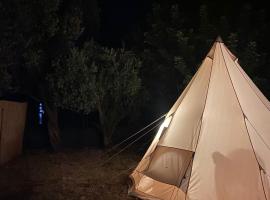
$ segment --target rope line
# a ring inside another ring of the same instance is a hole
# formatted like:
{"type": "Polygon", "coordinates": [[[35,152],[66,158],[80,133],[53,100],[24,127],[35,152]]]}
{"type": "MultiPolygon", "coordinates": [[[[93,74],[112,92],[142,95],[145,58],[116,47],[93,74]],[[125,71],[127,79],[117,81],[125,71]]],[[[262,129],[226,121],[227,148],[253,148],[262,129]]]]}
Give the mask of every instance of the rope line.
{"type": "MultiPolygon", "coordinates": [[[[156,119],[152,122],[147,125],[138,131],[133,134],[122,141],[120,143],[116,144],[113,146],[107,151],[102,154],[101,153],[101,158],[108,156],[112,151],[117,149],[118,147],[132,138],[148,128],[154,124],[159,121],[167,115],[165,114],[163,114],[163,115],[156,119]]],[[[101,162],[99,161],[92,163],[95,165],[95,163],[97,164],[101,162]]]]}
{"type": "Polygon", "coordinates": [[[116,144],[112,147],[106,152],[104,153],[107,154],[111,152],[116,149],[122,144],[129,140],[143,131],[152,125],[159,121],[167,115],[165,114],[163,114],[163,115],[156,119],[152,122],[147,125],[138,131],[133,134],[122,141],[120,143],[116,144]]]}
{"type": "Polygon", "coordinates": [[[133,144],[138,141],[150,132],[162,124],[162,122],[159,123],[150,129],[135,140],[132,142],[128,144],[119,151],[114,154],[106,160],[97,166],[95,167],[100,167],[107,163],[117,156],[132,145],[133,144]]]}

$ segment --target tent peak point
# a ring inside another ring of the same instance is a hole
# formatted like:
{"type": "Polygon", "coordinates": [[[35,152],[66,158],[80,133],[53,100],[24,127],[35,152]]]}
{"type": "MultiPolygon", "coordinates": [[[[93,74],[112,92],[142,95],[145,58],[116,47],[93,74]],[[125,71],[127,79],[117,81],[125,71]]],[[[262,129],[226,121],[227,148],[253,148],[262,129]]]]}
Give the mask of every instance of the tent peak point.
{"type": "Polygon", "coordinates": [[[223,43],[223,41],[221,37],[219,35],[216,40],[216,42],[223,43]]]}

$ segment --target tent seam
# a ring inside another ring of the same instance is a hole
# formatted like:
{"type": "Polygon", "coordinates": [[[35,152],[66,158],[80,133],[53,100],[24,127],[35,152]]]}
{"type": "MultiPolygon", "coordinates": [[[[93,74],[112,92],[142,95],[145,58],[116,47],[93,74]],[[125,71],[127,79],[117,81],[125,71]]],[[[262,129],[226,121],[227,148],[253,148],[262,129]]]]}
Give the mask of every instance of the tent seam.
{"type": "MultiPolygon", "coordinates": [[[[255,91],[252,87],[247,79],[244,75],[240,70],[237,64],[236,66],[237,70],[238,70],[247,82],[249,86],[253,92],[254,93],[255,93],[255,94],[261,102],[266,108],[269,112],[270,110],[267,105],[263,102],[261,98],[257,93],[258,92],[255,92],[255,91]]],[[[265,97],[267,99],[268,103],[270,101],[265,97]]]]}
{"type": "MultiPolygon", "coordinates": [[[[209,82],[208,83],[206,96],[203,110],[200,120],[202,121],[204,112],[205,112],[205,109],[207,101],[209,90],[209,88],[211,80],[213,67],[214,55],[216,50],[217,44],[216,42],[215,47],[215,49],[213,54],[213,58],[211,58],[212,61],[210,74],[209,78],[209,82]]],[[[201,131],[202,123],[199,123],[198,125],[200,124],[200,128],[198,138],[197,140],[195,149],[193,159],[194,161],[195,157],[197,148],[201,134],[201,131]]],[[[193,165],[194,163],[192,162],[191,172],[190,173],[190,177],[188,181],[187,189],[185,197],[185,200],[187,199],[187,195],[189,190],[190,182],[191,176],[192,178],[193,165]]]]}
{"type": "MultiPolygon", "coordinates": [[[[270,111],[270,109],[268,107],[262,100],[257,93],[257,91],[256,93],[250,84],[248,80],[245,76],[241,71],[238,66],[237,64],[236,66],[237,70],[238,70],[247,82],[249,86],[253,92],[254,94],[255,92],[255,94],[267,109],[268,110],[270,111]]],[[[225,50],[229,53],[227,49],[225,47],[225,50]]],[[[266,97],[265,98],[269,101],[266,97]]]]}
{"type": "MultiPolygon", "coordinates": [[[[192,159],[194,159],[194,153],[192,156],[193,158],[191,158],[188,165],[186,170],[185,171],[184,176],[185,176],[189,168],[192,163],[192,159]]],[[[178,189],[179,188],[180,188],[183,180],[183,178],[180,182],[178,189]]],[[[191,177],[191,174],[190,175],[191,177]]],[[[188,191],[188,188],[187,189],[188,191]]]]}
{"type": "MultiPolygon", "coordinates": [[[[241,110],[245,120],[246,118],[250,123],[254,129],[256,133],[260,136],[261,140],[265,143],[265,141],[259,133],[255,128],[248,118],[245,114],[242,107],[236,91],[234,87],[234,85],[231,78],[227,65],[227,64],[224,57],[222,48],[221,47],[222,55],[223,59],[225,64],[228,75],[230,79],[231,84],[233,88],[235,94],[239,105],[241,110]]],[[[247,129],[248,135],[249,133],[247,129]]],[[[267,144],[266,146],[269,148],[267,144]]],[[[255,91],[252,92],[256,93],[255,91]]]]}
{"type": "Polygon", "coordinates": [[[189,150],[182,148],[178,148],[169,146],[165,146],[161,144],[157,144],[157,146],[168,148],[179,150],[184,150],[185,151],[192,152],[193,154],[194,151],[189,150]]]}
{"type": "MultiPolygon", "coordinates": [[[[193,162],[191,161],[194,159],[196,150],[195,148],[195,151],[191,151],[193,154],[185,171],[184,176],[185,176],[190,166],[190,164],[191,166],[193,162]]],[[[197,131],[199,127],[199,134],[200,132],[202,123],[198,123],[196,130],[197,131]]],[[[179,189],[182,183],[183,179],[181,181],[180,179],[179,189]]],[[[202,121],[202,117],[201,115],[199,122],[202,121]]],[[[196,144],[196,148],[198,143],[199,138],[199,136],[196,144]]],[[[187,190],[186,192],[188,192],[188,187],[187,187],[186,191],[187,190]]],[[[190,176],[191,178],[191,174],[190,172],[190,176]]],[[[192,170],[192,165],[191,168],[192,170]]],[[[194,134],[193,135],[194,137],[194,134]]]]}
{"type": "MultiPolygon", "coordinates": [[[[220,44],[220,48],[223,60],[224,60],[225,67],[228,74],[228,76],[230,80],[230,82],[232,86],[232,88],[234,92],[240,108],[242,112],[244,122],[246,131],[249,139],[254,156],[257,163],[258,168],[259,172],[260,172],[261,165],[260,167],[260,165],[254,149],[247,127],[245,120],[246,119],[247,119],[245,114],[244,113],[244,112],[241,105],[236,91],[234,87],[234,85],[231,78],[228,68],[223,52],[222,47],[221,49],[221,45],[220,44]]],[[[265,199],[267,200],[267,198],[265,190],[262,179],[261,174],[261,172],[260,174],[261,183],[264,193],[265,199]]]]}
{"type": "Polygon", "coordinates": [[[264,195],[266,200],[268,199],[266,194],[264,186],[264,181],[263,183],[261,172],[261,168],[263,169],[259,163],[258,159],[255,152],[254,147],[252,143],[252,141],[250,137],[250,136],[246,123],[245,119],[248,119],[243,115],[244,116],[244,120],[245,126],[248,136],[253,152],[254,155],[259,169],[260,178],[262,186],[263,192],[264,190],[264,195]]]}
{"type": "Polygon", "coordinates": [[[268,150],[269,149],[270,151],[270,146],[266,143],[264,139],[254,126],[246,116],[245,118],[251,125],[255,131],[256,133],[260,138],[266,146],[268,150]]]}

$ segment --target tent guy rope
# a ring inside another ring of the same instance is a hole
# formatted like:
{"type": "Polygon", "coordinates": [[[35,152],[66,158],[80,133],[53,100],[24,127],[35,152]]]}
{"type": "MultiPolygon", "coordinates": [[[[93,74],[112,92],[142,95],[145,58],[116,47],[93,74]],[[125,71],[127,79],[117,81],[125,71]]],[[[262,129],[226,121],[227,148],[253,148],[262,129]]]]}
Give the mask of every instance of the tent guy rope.
{"type": "Polygon", "coordinates": [[[167,115],[165,114],[163,114],[163,115],[156,119],[152,122],[147,125],[138,131],[128,137],[122,141],[117,144],[116,144],[112,147],[106,152],[104,153],[107,154],[111,152],[116,149],[122,144],[126,142],[132,138],[148,128],[149,127],[162,119],[167,115]]]}
{"type": "Polygon", "coordinates": [[[162,123],[163,122],[159,122],[158,124],[154,126],[146,132],[132,142],[128,144],[117,152],[111,156],[103,162],[102,161],[100,165],[99,163],[96,167],[100,167],[107,163],[117,156],[128,148],[133,144],[140,140],[141,139],[146,135],[156,128],[160,126],[162,123]]]}
{"type": "Polygon", "coordinates": [[[158,122],[162,119],[167,115],[167,113],[162,115],[161,116],[150,123],[142,128],[138,131],[134,133],[125,139],[111,147],[110,149],[102,154],[101,157],[104,157],[108,155],[114,150],[115,150],[124,143],[128,141],[137,135],[153,125],[154,124],[158,122]]]}

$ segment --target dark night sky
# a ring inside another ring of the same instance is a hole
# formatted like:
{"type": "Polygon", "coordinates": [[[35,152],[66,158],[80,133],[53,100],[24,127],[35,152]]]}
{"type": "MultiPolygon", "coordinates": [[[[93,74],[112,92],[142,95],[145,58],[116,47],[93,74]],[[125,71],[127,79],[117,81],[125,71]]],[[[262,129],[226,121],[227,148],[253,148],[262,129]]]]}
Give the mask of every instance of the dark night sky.
{"type": "Polygon", "coordinates": [[[134,27],[139,23],[143,23],[146,19],[146,15],[151,11],[152,0],[113,0],[115,1],[109,0],[102,0],[99,4],[101,11],[101,21],[100,38],[101,42],[108,45],[117,46],[121,45],[121,39],[134,27]]]}
{"type": "MultiPolygon", "coordinates": [[[[141,27],[146,25],[147,16],[151,11],[151,5],[156,1],[152,0],[100,0],[99,2],[101,21],[101,25],[98,37],[99,42],[104,45],[113,46],[121,46],[121,40],[140,23],[141,27]]],[[[167,0],[167,2],[179,2],[181,7],[185,9],[189,13],[192,19],[192,15],[197,15],[201,4],[208,4],[211,11],[212,16],[219,16],[226,15],[230,20],[230,16],[237,16],[240,11],[241,6],[248,3],[252,5],[252,7],[259,9],[262,8],[267,8],[265,1],[264,3],[257,1],[252,0],[246,1],[242,0],[234,1],[236,0],[217,1],[205,0],[191,1],[171,0],[167,0]]],[[[232,21],[238,19],[231,19],[232,21]]]]}

